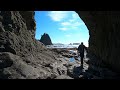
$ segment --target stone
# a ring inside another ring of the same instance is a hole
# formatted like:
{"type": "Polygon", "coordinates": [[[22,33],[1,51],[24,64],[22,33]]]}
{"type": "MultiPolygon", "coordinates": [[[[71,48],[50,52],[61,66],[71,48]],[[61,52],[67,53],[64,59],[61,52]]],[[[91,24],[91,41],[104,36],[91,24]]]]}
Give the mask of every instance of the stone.
{"type": "Polygon", "coordinates": [[[10,57],[9,53],[0,53],[0,69],[1,69],[12,66],[13,62],[11,58],[10,57]]]}
{"type": "Polygon", "coordinates": [[[52,42],[50,36],[46,33],[44,33],[41,37],[40,42],[41,42],[45,45],[52,45],[52,42]]]}
{"type": "Polygon", "coordinates": [[[58,76],[54,79],[74,79],[70,77],[65,75],[61,75],[59,76],[58,76]]]}

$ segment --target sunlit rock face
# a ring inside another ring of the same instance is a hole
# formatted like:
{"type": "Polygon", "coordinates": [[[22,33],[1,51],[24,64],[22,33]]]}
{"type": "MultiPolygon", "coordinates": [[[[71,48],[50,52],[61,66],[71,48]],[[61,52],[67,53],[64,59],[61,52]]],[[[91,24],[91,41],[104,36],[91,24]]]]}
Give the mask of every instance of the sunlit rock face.
{"type": "Polygon", "coordinates": [[[120,53],[119,55],[120,49],[120,30],[119,32],[120,26],[120,12],[118,11],[77,11],[77,12],[82,20],[84,21],[89,30],[89,36],[90,34],[89,42],[90,50],[96,55],[102,59],[104,63],[105,63],[111,68],[117,71],[120,71],[120,53]]]}

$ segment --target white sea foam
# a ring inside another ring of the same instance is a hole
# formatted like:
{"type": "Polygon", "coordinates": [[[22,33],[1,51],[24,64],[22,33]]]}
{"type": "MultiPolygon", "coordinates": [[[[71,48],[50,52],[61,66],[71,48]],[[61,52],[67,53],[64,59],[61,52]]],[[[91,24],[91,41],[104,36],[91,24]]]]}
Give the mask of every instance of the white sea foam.
{"type": "Polygon", "coordinates": [[[78,48],[78,45],[74,45],[64,44],[56,44],[52,45],[48,45],[45,47],[50,48],[78,48]]]}

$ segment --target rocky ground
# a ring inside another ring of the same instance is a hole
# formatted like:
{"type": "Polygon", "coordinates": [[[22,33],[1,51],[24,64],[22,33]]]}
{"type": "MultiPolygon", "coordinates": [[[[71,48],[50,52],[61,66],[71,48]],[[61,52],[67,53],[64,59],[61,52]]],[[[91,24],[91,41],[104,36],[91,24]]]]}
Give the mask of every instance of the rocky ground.
{"type": "Polygon", "coordinates": [[[85,54],[84,63],[83,68],[82,68],[80,60],[80,56],[79,58],[76,53],[72,53],[68,51],[64,50],[56,49],[52,50],[55,51],[58,53],[63,54],[61,55],[65,57],[60,59],[62,60],[63,58],[63,62],[66,62],[63,64],[66,68],[67,72],[63,77],[63,75],[56,78],[57,79],[62,79],[66,78],[67,80],[66,76],[67,76],[69,80],[70,78],[73,79],[120,79],[120,77],[118,73],[112,71],[101,62],[98,63],[97,61],[97,64],[95,64],[97,59],[99,59],[95,56],[90,54],[85,54]],[[70,59],[75,59],[71,61],[70,59]]]}
{"type": "Polygon", "coordinates": [[[70,51],[63,49],[46,49],[42,51],[38,54],[36,60],[34,57],[36,56],[28,55],[21,57],[13,54],[9,52],[1,52],[0,55],[0,79],[119,79],[119,75],[116,73],[110,70],[103,65],[102,67],[98,65],[96,67],[94,64],[96,59],[98,59],[94,57],[96,56],[91,55],[93,56],[87,55],[92,58],[84,57],[84,64],[82,69],[80,61],[79,59],[76,54],[77,53],[71,53],[70,51]],[[94,61],[94,63],[91,63],[91,61],[94,61]],[[38,59],[39,57],[39,61],[38,59]]]}

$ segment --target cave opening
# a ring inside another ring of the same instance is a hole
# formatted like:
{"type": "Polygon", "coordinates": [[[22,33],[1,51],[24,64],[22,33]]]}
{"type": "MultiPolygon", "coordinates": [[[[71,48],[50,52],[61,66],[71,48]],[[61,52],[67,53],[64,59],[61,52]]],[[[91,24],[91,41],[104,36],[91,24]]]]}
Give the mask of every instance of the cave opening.
{"type": "Polygon", "coordinates": [[[70,44],[68,45],[73,44],[71,45],[76,44],[77,44],[77,45],[81,43],[82,42],[83,42],[85,46],[89,47],[89,42],[88,44],[89,36],[89,31],[87,27],[83,21],[75,11],[35,11],[35,16],[34,16],[36,23],[36,27],[35,38],[38,40],[40,40],[43,34],[48,34],[51,40],[52,44],[70,44]]]}

